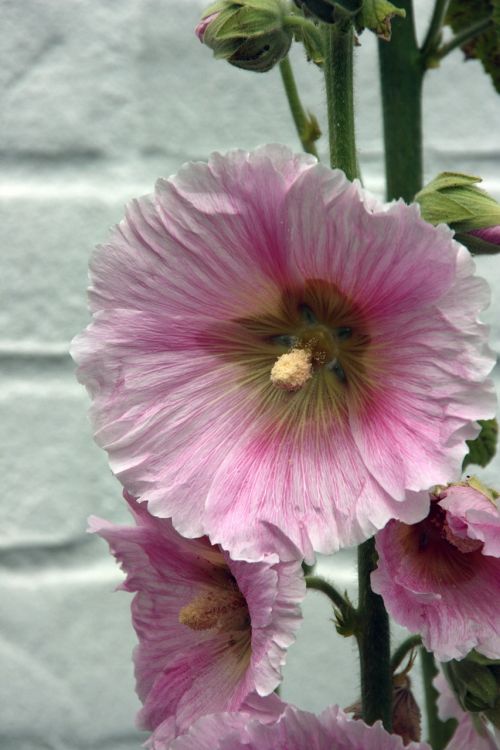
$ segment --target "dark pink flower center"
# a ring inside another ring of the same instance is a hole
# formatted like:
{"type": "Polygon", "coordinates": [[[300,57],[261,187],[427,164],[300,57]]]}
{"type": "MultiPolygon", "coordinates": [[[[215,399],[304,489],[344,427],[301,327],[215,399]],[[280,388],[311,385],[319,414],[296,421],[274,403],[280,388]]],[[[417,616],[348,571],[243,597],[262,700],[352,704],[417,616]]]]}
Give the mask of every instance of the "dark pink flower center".
{"type": "Polygon", "coordinates": [[[333,284],[319,279],[308,279],[301,287],[284,287],[279,298],[264,300],[262,314],[236,319],[212,329],[201,343],[226,361],[238,364],[241,369],[241,385],[252,390],[259,400],[262,408],[253,407],[255,414],[270,415],[273,428],[287,429],[294,424],[302,427],[310,421],[328,430],[332,418],[337,420],[345,418],[349,407],[360,408],[373,396],[374,387],[375,357],[366,319],[359,307],[333,284]],[[271,371],[281,356],[300,350],[306,351],[310,359],[311,373],[298,387],[275,387],[271,381],[271,371]]]}
{"type": "Polygon", "coordinates": [[[411,526],[403,524],[398,525],[399,538],[404,550],[404,554],[411,556],[412,562],[416,566],[419,576],[431,583],[451,585],[458,585],[475,577],[481,565],[483,542],[462,537],[455,534],[450,527],[447,520],[447,512],[438,504],[442,496],[432,498],[430,512],[426,519],[411,526]]]}

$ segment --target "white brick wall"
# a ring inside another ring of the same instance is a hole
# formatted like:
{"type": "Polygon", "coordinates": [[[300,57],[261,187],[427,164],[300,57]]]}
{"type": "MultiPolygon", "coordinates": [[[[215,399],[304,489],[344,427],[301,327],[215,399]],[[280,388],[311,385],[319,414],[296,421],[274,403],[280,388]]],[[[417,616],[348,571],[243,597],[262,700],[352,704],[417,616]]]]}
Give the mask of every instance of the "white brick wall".
{"type": "MultiPolygon", "coordinates": [[[[86,268],[90,250],[121,217],[123,203],[133,196],[150,190],[157,176],[171,174],[184,160],[204,158],[212,150],[279,140],[298,148],[276,70],[265,76],[241,72],[213,59],[191,33],[203,4],[197,0],[0,0],[2,31],[0,38],[0,236],[4,261],[0,282],[1,469],[4,513],[0,535],[0,653],[3,678],[0,693],[0,745],[3,750],[68,750],[136,748],[144,738],[132,728],[136,708],[130,659],[133,642],[126,595],[109,593],[119,578],[103,544],[85,534],[86,517],[92,512],[122,521],[126,518],[118,485],[110,475],[104,455],[94,446],[86,416],[87,397],[73,377],[67,350],[69,339],[86,324],[86,268]]],[[[426,168],[428,176],[445,167],[486,175],[489,187],[500,196],[499,163],[500,102],[476,63],[461,64],[458,52],[429,75],[425,90],[426,168]]],[[[306,602],[307,625],[290,657],[284,694],[306,708],[317,709],[333,701],[348,704],[356,695],[357,678],[352,646],[332,634],[329,606],[314,592],[306,602]]],[[[358,52],[358,132],[366,184],[380,190],[381,130],[375,77],[375,42],[365,34],[358,52]]],[[[305,104],[325,120],[319,71],[305,64],[298,49],[294,55],[305,104]]],[[[331,570],[341,585],[352,585],[351,556],[346,552],[332,561],[331,570]]],[[[480,259],[480,267],[500,291],[500,259],[480,259]]],[[[500,333],[497,302],[490,314],[498,349],[500,333]]],[[[499,460],[486,476],[498,484],[499,460]]],[[[430,2],[417,1],[424,13],[430,2]]]]}

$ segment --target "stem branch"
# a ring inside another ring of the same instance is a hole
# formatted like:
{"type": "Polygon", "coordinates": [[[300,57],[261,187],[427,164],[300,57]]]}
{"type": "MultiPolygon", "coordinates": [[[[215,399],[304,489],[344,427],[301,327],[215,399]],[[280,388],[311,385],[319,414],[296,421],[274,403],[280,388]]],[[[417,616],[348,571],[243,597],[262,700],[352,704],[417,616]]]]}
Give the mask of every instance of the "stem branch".
{"type": "Polygon", "coordinates": [[[346,607],[346,602],[343,596],[336,590],[334,586],[325,580],[317,576],[306,576],[305,580],[307,588],[320,591],[327,595],[335,606],[342,611],[346,607]]]}
{"type": "Polygon", "coordinates": [[[314,134],[311,120],[307,115],[301,103],[290,60],[287,56],[279,64],[280,71],[290,109],[300,141],[304,150],[316,157],[318,156],[314,143],[314,134]]]}
{"type": "Polygon", "coordinates": [[[457,33],[455,37],[435,51],[433,55],[431,55],[431,62],[435,60],[439,61],[442,59],[455,49],[465,44],[486,31],[492,22],[490,16],[479,21],[458,33],[457,33]]]}
{"type": "Polygon", "coordinates": [[[436,0],[433,13],[426,36],[421,49],[422,55],[425,59],[433,52],[434,52],[439,44],[442,29],[447,10],[451,0],[436,0]]]}
{"type": "Polygon", "coordinates": [[[401,664],[407,654],[415,648],[421,645],[421,639],[420,635],[412,635],[402,642],[399,647],[395,650],[391,659],[391,672],[394,673],[401,664]]]}

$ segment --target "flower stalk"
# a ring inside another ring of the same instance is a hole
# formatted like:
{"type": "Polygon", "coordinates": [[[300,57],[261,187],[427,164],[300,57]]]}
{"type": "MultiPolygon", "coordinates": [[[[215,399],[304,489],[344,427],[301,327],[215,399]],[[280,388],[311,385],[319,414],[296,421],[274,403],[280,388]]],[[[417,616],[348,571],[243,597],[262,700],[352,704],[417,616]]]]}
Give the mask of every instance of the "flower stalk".
{"type": "Polygon", "coordinates": [[[387,182],[387,196],[388,200],[402,198],[409,203],[422,186],[422,115],[421,100],[423,72],[422,56],[417,44],[414,21],[412,0],[401,0],[397,5],[406,11],[406,18],[394,26],[390,43],[379,40],[379,51],[384,129],[386,178],[387,182]]]}
{"type": "Polygon", "coordinates": [[[333,168],[341,168],[349,179],[352,180],[358,176],[358,168],[355,141],[353,78],[353,58],[354,36],[352,23],[348,20],[334,24],[324,26],[325,42],[325,62],[324,66],[327,102],[330,154],[330,163],[333,168]]]}
{"type": "Polygon", "coordinates": [[[444,750],[454,731],[456,724],[452,719],[444,722],[439,719],[437,705],[438,692],[434,686],[433,681],[438,672],[433,654],[422,647],[420,651],[426,710],[428,726],[428,740],[434,750],[444,750]]]}
{"type": "Polygon", "coordinates": [[[315,141],[319,135],[319,129],[314,118],[307,114],[302,105],[296,83],[289,57],[288,56],[280,62],[279,67],[287,99],[295,126],[304,151],[318,158],[318,154],[315,145],[315,141]]]}
{"type": "Polygon", "coordinates": [[[389,732],[392,726],[392,678],[390,654],[390,638],[389,619],[381,596],[373,592],[370,582],[371,573],[376,567],[377,555],[374,537],[358,546],[358,581],[359,589],[358,620],[360,624],[357,636],[360,658],[362,717],[367,724],[371,724],[380,719],[389,732]]]}

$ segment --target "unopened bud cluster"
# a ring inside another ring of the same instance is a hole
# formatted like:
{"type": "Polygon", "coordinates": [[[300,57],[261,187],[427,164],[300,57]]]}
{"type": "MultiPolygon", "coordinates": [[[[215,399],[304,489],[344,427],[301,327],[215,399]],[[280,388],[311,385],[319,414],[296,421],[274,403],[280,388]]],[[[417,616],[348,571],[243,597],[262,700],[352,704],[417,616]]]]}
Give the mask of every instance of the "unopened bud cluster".
{"type": "Polygon", "coordinates": [[[423,218],[433,224],[445,223],[455,230],[457,240],[463,244],[473,253],[486,254],[500,252],[500,204],[475,184],[481,182],[481,178],[460,173],[444,172],[439,175],[418,193],[415,198],[420,205],[423,218]]]}
{"type": "Polygon", "coordinates": [[[267,72],[287,55],[292,41],[292,31],[286,27],[285,20],[289,12],[289,4],[283,0],[218,0],[207,9],[196,29],[196,34],[202,42],[212,49],[216,58],[225,60],[237,67],[257,72],[267,72]]]}

